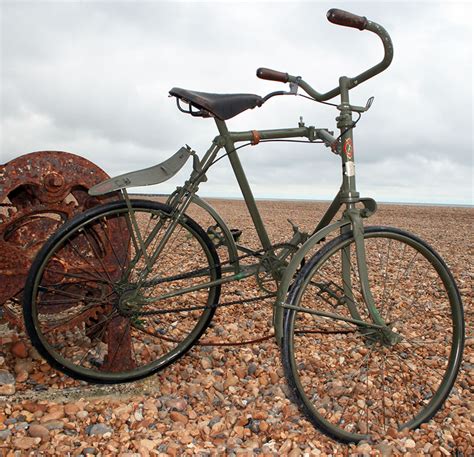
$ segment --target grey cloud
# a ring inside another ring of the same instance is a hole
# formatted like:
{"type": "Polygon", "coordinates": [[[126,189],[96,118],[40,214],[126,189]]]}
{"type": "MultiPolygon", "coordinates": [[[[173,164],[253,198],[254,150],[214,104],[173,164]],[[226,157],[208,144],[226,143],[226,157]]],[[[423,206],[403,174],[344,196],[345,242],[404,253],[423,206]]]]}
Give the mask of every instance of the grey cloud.
{"type": "MultiPolygon", "coordinates": [[[[203,153],[217,132],[212,120],[193,119],[178,112],[166,93],[173,85],[210,92],[253,92],[262,94],[282,88],[282,84],[255,79],[255,69],[263,65],[301,75],[322,92],[335,86],[338,74],[354,75],[381,59],[382,46],[374,35],[334,26],[325,20],[326,3],[210,3],[130,2],[2,3],[1,91],[1,163],[19,154],[46,148],[68,150],[85,156],[113,174],[150,165],[165,159],[186,142],[203,153]]],[[[398,184],[405,199],[425,194],[429,201],[445,201],[446,195],[464,195],[464,202],[472,202],[472,181],[466,171],[472,168],[472,136],[460,133],[472,130],[472,51],[469,4],[460,4],[455,12],[443,3],[355,2],[335,5],[375,19],[389,29],[396,49],[393,65],[385,72],[352,92],[352,102],[362,105],[371,94],[377,96],[372,110],[365,114],[355,130],[359,181],[384,198],[393,198],[388,191],[398,184]],[[450,187],[441,196],[432,179],[450,187]],[[388,174],[386,162],[394,161],[388,174]],[[431,179],[423,178],[428,167],[431,179]],[[449,177],[444,176],[443,169],[449,169],[449,177]]],[[[242,159],[259,192],[266,196],[279,195],[299,197],[302,192],[317,194],[319,182],[322,198],[331,197],[338,186],[340,166],[336,157],[323,147],[274,144],[242,150],[242,159]]],[[[335,129],[335,109],[297,98],[281,97],[229,121],[229,127],[236,130],[296,126],[300,114],[308,124],[335,129]]],[[[222,161],[202,192],[219,196],[236,190],[229,166],[222,161]]],[[[168,190],[179,182],[175,179],[164,187],[168,190]]]]}

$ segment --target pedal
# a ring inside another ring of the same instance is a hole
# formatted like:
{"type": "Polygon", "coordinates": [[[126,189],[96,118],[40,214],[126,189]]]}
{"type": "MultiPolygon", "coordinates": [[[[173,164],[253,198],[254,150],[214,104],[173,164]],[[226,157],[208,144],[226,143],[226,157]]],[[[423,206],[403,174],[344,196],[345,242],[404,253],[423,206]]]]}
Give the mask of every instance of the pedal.
{"type": "MultiPolygon", "coordinates": [[[[217,224],[212,226],[208,227],[207,231],[206,231],[209,237],[217,248],[226,244],[224,236],[220,227],[217,224]]],[[[238,229],[230,229],[231,234],[233,238],[234,242],[237,242],[242,234],[242,230],[238,229]]]]}
{"type": "Polygon", "coordinates": [[[320,289],[316,294],[323,300],[330,305],[335,308],[345,304],[345,299],[344,290],[334,282],[330,280],[326,282],[314,283],[320,289]]]}

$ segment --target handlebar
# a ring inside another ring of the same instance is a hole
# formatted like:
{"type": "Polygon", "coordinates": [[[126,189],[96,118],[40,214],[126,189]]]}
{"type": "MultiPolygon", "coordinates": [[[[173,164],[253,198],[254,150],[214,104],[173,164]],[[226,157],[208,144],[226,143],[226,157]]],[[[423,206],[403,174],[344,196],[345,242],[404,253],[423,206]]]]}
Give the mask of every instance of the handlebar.
{"type": "Polygon", "coordinates": [[[352,13],[337,9],[330,9],[327,13],[327,19],[332,23],[339,25],[356,28],[362,31],[367,27],[368,21],[366,17],[358,16],[352,13]]]}
{"type": "Polygon", "coordinates": [[[285,73],[265,68],[258,68],[256,74],[258,78],[267,80],[271,80],[280,82],[287,83],[289,79],[289,77],[288,73],[285,73]]]}
{"type": "MultiPolygon", "coordinates": [[[[367,19],[366,17],[360,16],[338,9],[330,9],[327,13],[327,19],[334,24],[370,31],[378,35],[382,41],[384,48],[384,57],[379,63],[356,76],[348,79],[348,89],[351,89],[385,70],[390,64],[393,58],[393,47],[391,39],[387,31],[380,25],[367,19]]],[[[317,101],[326,101],[340,94],[342,89],[339,86],[325,93],[320,93],[315,90],[306,82],[298,76],[294,76],[281,72],[265,68],[259,68],[256,76],[262,79],[284,82],[297,83],[305,92],[317,101]]]]}

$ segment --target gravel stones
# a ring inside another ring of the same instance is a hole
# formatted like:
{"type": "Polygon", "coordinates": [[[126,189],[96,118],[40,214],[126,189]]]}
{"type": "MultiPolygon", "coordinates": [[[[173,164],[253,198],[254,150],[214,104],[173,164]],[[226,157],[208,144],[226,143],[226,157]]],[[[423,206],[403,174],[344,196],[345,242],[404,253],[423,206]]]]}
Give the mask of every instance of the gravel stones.
{"type": "Polygon", "coordinates": [[[50,432],[48,428],[40,424],[31,424],[28,429],[28,434],[30,435],[28,436],[41,438],[42,441],[47,441],[49,437],[50,432]]]}
{"type": "Polygon", "coordinates": [[[28,357],[28,350],[27,346],[24,341],[16,341],[18,342],[13,343],[10,350],[15,357],[24,359],[28,357]]]}
{"type": "Polygon", "coordinates": [[[19,437],[14,439],[13,441],[13,445],[17,448],[21,450],[28,450],[33,448],[38,444],[41,442],[41,438],[37,437],[28,437],[24,436],[26,437],[19,437]]]}
{"type": "MultiPolygon", "coordinates": [[[[458,383],[442,411],[420,429],[403,434],[391,429],[387,436],[373,442],[356,445],[342,445],[323,435],[310,424],[287,397],[278,347],[272,339],[248,346],[232,347],[195,347],[184,357],[161,372],[145,380],[121,386],[97,386],[78,382],[51,369],[27,342],[28,354],[24,359],[11,353],[11,344],[26,337],[10,338],[0,348],[0,369],[9,374],[7,384],[16,389],[14,393],[0,397],[0,456],[4,449],[24,455],[34,452],[38,455],[120,455],[124,457],[137,457],[161,455],[296,456],[364,456],[427,455],[431,456],[474,455],[472,377],[474,363],[472,329],[473,278],[472,258],[473,254],[472,209],[452,208],[417,208],[380,205],[380,209],[369,223],[401,226],[426,238],[448,261],[460,286],[466,310],[467,329],[472,333],[466,345],[465,360],[458,383]],[[22,371],[28,373],[28,379],[17,378],[22,371]]],[[[247,306],[235,306],[217,310],[213,323],[201,339],[229,342],[253,339],[271,332],[272,302],[267,300],[247,306]]],[[[272,239],[278,243],[291,235],[291,227],[285,222],[288,217],[304,230],[311,231],[314,220],[323,213],[325,205],[299,202],[258,202],[272,239]]],[[[258,248],[258,241],[249,230],[250,222],[242,202],[215,201],[211,203],[232,226],[243,228],[242,242],[258,248]]],[[[231,300],[245,298],[254,293],[255,284],[246,280],[232,286],[222,285],[222,296],[231,300]]]]}
{"type": "Polygon", "coordinates": [[[0,430],[0,442],[5,441],[9,438],[12,434],[11,430],[7,429],[5,430],[0,430]]]}
{"type": "Polygon", "coordinates": [[[185,425],[188,423],[188,418],[183,414],[177,411],[171,411],[169,415],[170,419],[174,422],[179,422],[185,425]]]}
{"type": "Polygon", "coordinates": [[[0,369],[0,395],[12,395],[15,393],[16,389],[15,382],[15,378],[9,371],[4,369],[0,369]]]}
{"type": "Polygon", "coordinates": [[[109,436],[113,433],[113,429],[111,427],[101,423],[102,424],[96,424],[86,427],[86,434],[90,436],[97,435],[106,437],[109,436]]]}

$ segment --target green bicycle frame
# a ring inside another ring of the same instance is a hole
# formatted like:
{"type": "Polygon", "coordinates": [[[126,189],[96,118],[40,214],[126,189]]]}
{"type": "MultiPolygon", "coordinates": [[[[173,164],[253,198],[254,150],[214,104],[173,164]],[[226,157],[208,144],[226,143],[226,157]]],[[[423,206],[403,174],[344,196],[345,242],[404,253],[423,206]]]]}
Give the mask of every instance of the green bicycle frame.
{"type": "MultiPolygon", "coordinates": [[[[206,173],[214,162],[220,150],[224,148],[228,157],[263,250],[279,260],[284,260],[294,253],[287,250],[277,255],[272,252],[272,246],[238,155],[235,144],[242,141],[256,144],[261,140],[305,138],[310,142],[322,142],[341,158],[342,172],[342,183],[339,191],[310,237],[296,229],[290,243],[300,247],[294,254],[283,272],[269,271],[279,283],[274,309],[274,324],[277,341],[280,342],[283,332],[283,310],[290,307],[285,301],[294,276],[304,258],[316,244],[321,242],[329,233],[336,231],[343,233],[352,230],[354,236],[357,265],[363,298],[372,321],[370,324],[363,321],[353,298],[351,280],[351,266],[347,260],[342,262],[342,273],[344,280],[344,291],[351,317],[347,320],[361,326],[371,326],[384,329],[388,337],[394,337],[377,311],[369,285],[364,242],[364,229],[362,220],[375,212],[377,205],[373,199],[360,197],[356,187],[355,158],[353,143],[353,111],[361,113],[370,108],[371,100],[363,107],[351,105],[349,99],[349,90],[387,68],[393,58],[393,49],[389,35],[381,26],[365,19],[362,27],[376,34],[382,39],[385,53],[384,60],[354,78],[340,77],[338,87],[323,94],[316,91],[300,77],[280,73],[278,78],[270,77],[265,78],[289,82],[304,90],[318,102],[340,95],[340,103],[337,107],[340,113],[336,120],[340,134],[337,139],[326,129],[317,129],[311,126],[306,127],[301,121],[297,128],[236,132],[230,132],[224,120],[214,118],[219,134],[200,161],[190,148],[178,151],[180,163],[189,155],[193,154],[193,171],[185,184],[170,195],[167,202],[173,209],[173,219],[155,250],[147,260],[149,266],[156,260],[177,223],[191,203],[196,203],[209,213],[221,228],[229,254],[229,267],[222,271],[233,273],[215,281],[172,292],[162,297],[150,297],[145,300],[151,302],[200,289],[248,277],[256,273],[258,265],[240,266],[237,253],[238,249],[226,224],[213,208],[196,195],[201,183],[207,181],[206,173]],[[342,217],[337,222],[332,222],[342,206],[345,207],[342,217]]],[[[143,252],[161,227],[156,229],[148,240],[138,240],[143,252]]],[[[143,271],[139,284],[146,281],[147,271],[143,271]]],[[[133,225],[134,214],[129,205],[133,225]]],[[[124,190],[124,197],[128,202],[128,195],[124,190]]],[[[297,309],[303,312],[311,312],[302,308],[297,309]]],[[[264,70],[272,75],[273,70],[264,70]]],[[[253,252],[241,247],[246,252],[253,252]]]]}

